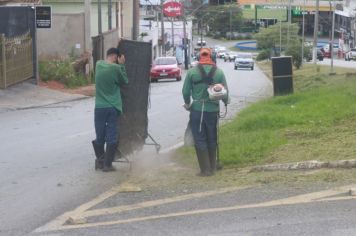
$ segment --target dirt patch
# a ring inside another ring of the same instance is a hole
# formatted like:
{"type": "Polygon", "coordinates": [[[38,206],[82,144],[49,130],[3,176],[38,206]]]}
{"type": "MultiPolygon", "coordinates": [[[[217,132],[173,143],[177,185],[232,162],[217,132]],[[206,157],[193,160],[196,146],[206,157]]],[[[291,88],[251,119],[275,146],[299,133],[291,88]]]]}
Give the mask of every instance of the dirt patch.
{"type": "Polygon", "coordinates": [[[93,84],[76,88],[74,89],[66,88],[65,85],[57,81],[50,81],[46,82],[40,81],[40,84],[38,84],[42,87],[59,91],[66,93],[75,94],[79,94],[87,96],[94,96],[95,94],[95,85],[93,84]]]}

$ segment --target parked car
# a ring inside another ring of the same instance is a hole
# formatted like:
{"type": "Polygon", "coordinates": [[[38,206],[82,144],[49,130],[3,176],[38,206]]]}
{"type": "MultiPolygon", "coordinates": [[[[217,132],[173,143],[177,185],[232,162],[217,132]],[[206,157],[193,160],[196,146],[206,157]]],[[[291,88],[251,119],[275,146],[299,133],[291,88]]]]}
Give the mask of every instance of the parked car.
{"type": "Polygon", "coordinates": [[[231,62],[235,60],[237,56],[237,53],[235,52],[228,52],[228,53],[224,58],[225,63],[227,61],[231,62]]]}
{"type": "MultiPolygon", "coordinates": [[[[317,49],[317,58],[319,61],[323,61],[325,54],[325,52],[322,52],[325,50],[321,49],[317,49]]],[[[312,51],[311,49],[310,53],[305,56],[307,62],[308,60],[308,62],[311,61],[313,56],[312,55],[312,51]]]]}
{"type": "Polygon", "coordinates": [[[178,65],[177,59],[174,57],[159,57],[157,58],[156,58],[150,72],[150,78],[151,82],[158,82],[159,79],[171,79],[173,78],[180,82],[181,78],[181,70],[178,65]]]}
{"type": "Polygon", "coordinates": [[[234,62],[234,69],[237,70],[239,68],[251,68],[249,69],[254,70],[254,62],[253,57],[251,53],[238,53],[234,62]]]}
{"type": "MultiPolygon", "coordinates": [[[[325,45],[320,49],[323,53],[323,57],[326,58],[324,57],[328,58],[331,58],[330,50],[330,46],[331,45],[327,44],[325,45]]],[[[333,47],[333,51],[334,55],[336,52],[337,54],[339,50],[339,46],[336,44],[334,44],[333,47]]]]}
{"type": "Polygon", "coordinates": [[[348,61],[355,60],[356,58],[356,48],[351,49],[349,52],[348,51],[345,55],[345,60],[348,61]]]}
{"type": "Polygon", "coordinates": [[[206,46],[206,41],[203,39],[198,39],[197,42],[197,46],[206,46]]]}

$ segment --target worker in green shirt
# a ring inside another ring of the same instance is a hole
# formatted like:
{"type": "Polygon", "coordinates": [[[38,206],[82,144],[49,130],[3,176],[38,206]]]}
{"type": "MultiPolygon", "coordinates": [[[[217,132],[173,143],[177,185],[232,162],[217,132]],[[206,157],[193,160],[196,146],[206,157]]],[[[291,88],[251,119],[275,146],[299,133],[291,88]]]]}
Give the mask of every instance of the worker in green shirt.
{"type": "Polygon", "coordinates": [[[207,48],[203,48],[200,52],[199,62],[198,66],[192,68],[187,72],[182,91],[184,102],[184,107],[190,111],[190,124],[194,140],[196,153],[200,169],[199,175],[204,176],[212,175],[216,169],[217,145],[217,124],[219,113],[220,100],[222,100],[226,106],[228,102],[228,91],[224,73],[221,69],[217,68],[212,58],[211,50],[207,48]]]}
{"type": "Polygon", "coordinates": [[[125,59],[124,55],[120,55],[118,48],[110,48],[107,52],[106,60],[101,60],[97,61],[95,69],[95,88],[96,86],[94,119],[96,135],[96,139],[92,141],[96,157],[95,169],[101,169],[105,172],[110,171],[114,171],[115,169],[112,165],[116,152],[118,143],[118,120],[119,116],[122,112],[122,100],[120,90],[120,86],[128,83],[128,80],[124,63],[125,63],[125,59]],[[104,150],[105,143],[107,148],[104,150]]]}

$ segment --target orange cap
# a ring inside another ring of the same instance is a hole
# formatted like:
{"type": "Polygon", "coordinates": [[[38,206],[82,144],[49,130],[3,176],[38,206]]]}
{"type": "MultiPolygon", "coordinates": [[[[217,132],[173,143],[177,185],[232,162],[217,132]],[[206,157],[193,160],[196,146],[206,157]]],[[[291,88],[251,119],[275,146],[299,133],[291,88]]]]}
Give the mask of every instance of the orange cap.
{"type": "Polygon", "coordinates": [[[200,51],[200,56],[203,57],[201,56],[205,57],[203,56],[209,56],[210,58],[211,54],[211,50],[208,48],[202,48],[200,51]]]}

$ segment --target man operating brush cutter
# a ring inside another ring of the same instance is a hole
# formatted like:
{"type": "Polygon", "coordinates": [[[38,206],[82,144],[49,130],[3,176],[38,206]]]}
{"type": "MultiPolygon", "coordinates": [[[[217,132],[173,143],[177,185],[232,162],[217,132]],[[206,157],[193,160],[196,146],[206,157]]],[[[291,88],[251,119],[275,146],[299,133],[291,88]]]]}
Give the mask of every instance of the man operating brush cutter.
{"type": "Polygon", "coordinates": [[[226,107],[228,100],[228,90],[227,85],[223,71],[216,66],[212,59],[211,49],[203,48],[200,52],[199,62],[198,66],[192,68],[187,72],[182,91],[184,102],[184,107],[190,111],[190,124],[194,141],[196,153],[200,169],[199,176],[208,176],[213,175],[217,167],[217,126],[218,122],[220,101],[223,101],[226,107]]]}

